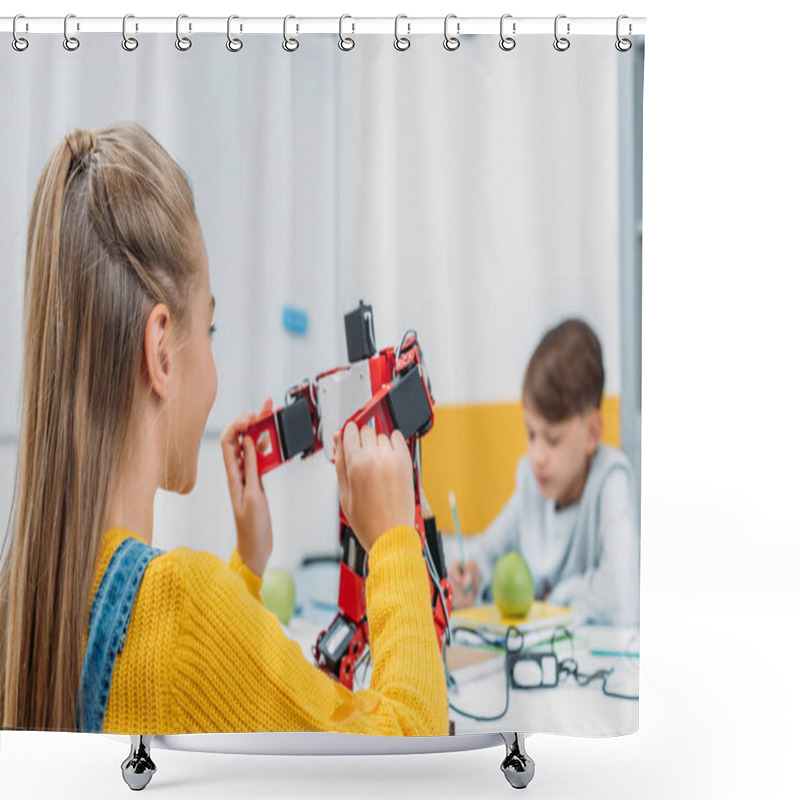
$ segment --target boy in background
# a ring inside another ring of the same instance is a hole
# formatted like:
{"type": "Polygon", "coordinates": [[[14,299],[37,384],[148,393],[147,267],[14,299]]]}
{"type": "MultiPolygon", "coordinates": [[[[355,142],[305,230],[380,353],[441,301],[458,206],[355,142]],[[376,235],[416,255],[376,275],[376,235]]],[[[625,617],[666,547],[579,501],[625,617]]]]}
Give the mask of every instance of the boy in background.
{"type": "Polygon", "coordinates": [[[530,359],[523,382],[523,414],[528,437],[527,454],[520,459],[516,471],[516,488],[511,498],[485,533],[465,540],[466,562],[454,561],[448,568],[454,591],[454,608],[469,606],[490,587],[495,560],[512,550],[520,551],[533,576],[536,599],[572,607],[581,621],[637,625],[639,618],[639,527],[632,465],[622,452],[601,443],[602,421],[600,410],[604,381],[601,344],[585,322],[571,318],[546,333],[530,359]]]}

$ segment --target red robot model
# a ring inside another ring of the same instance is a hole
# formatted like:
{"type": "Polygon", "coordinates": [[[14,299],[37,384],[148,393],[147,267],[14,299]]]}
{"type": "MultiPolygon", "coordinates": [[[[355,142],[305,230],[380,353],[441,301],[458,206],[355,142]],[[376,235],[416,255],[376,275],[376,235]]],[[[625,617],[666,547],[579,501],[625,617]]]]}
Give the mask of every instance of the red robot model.
{"type": "MultiPolygon", "coordinates": [[[[408,331],[397,348],[376,351],[372,308],[361,301],[357,309],[344,316],[349,366],[338,367],[290,389],[284,406],[259,418],[243,435],[252,437],[256,447],[259,475],[264,474],[298,455],[305,459],[323,448],[328,459],[333,460],[333,435],[352,420],[359,428],[372,423],[376,433],[389,435],[398,428],[406,440],[412,456],[415,497],[415,525],[429,573],[432,612],[440,650],[450,641],[449,617],[452,606],[452,588],[447,576],[441,538],[433,516],[423,517],[421,498],[419,439],[433,427],[433,399],[415,331],[408,331]]],[[[341,555],[338,612],[329,626],[319,634],[314,647],[314,656],[320,668],[352,690],[355,669],[368,654],[369,631],[366,611],[365,582],[368,569],[367,555],[339,506],[341,555]]]]}

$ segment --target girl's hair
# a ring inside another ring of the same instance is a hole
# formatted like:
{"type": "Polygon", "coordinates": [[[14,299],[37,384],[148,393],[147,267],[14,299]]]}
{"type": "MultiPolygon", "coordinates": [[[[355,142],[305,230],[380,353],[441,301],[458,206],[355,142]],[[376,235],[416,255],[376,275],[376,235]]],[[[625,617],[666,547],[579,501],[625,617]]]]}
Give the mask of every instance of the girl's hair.
{"type": "Polygon", "coordinates": [[[581,414],[591,409],[600,409],[604,384],[604,372],[601,346],[597,337],[589,325],[578,319],[568,319],[546,333],[530,359],[523,382],[523,402],[530,406],[552,423],[560,422],[576,414],[581,414]]]}
{"type": "Polygon", "coordinates": [[[75,731],[83,643],[102,530],[132,416],[134,393],[143,360],[144,331],[150,310],[160,301],[168,306],[179,333],[188,329],[189,304],[198,273],[190,238],[197,213],[187,176],[155,139],[137,124],[125,122],[99,130],[74,129],[51,152],[35,191],[27,238],[22,412],[14,495],[0,573],[0,723],[3,727],[75,731]]]}

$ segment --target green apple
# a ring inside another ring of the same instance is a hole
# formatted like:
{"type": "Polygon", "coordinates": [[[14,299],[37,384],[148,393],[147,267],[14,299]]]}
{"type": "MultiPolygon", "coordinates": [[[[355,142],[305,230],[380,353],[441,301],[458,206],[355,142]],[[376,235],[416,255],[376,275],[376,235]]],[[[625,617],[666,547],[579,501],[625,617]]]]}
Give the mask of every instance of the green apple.
{"type": "Polygon", "coordinates": [[[492,587],[494,603],[504,617],[524,617],[532,605],[534,598],[534,587],[530,571],[525,561],[519,552],[511,551],[496,561],[493,572],[492,587]]]}
{"type": "Polygon", "coordinates": [[[267,567],[262,577],[263,581],[261,591],[262,599],[265,607],[274,613],[283,624],[287,626],[295,610],[295,586],[292,574],[281,569],[267,567]]]}

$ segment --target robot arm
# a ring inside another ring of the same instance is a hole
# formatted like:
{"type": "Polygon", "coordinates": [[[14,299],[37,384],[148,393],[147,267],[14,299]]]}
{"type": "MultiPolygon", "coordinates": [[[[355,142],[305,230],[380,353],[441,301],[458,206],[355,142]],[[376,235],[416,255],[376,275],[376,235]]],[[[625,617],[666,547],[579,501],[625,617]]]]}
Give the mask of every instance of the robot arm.
{"type": "Polygon", "coordinates": [[[259,476],[301,454],[305,457],[319,450],[321,446],[318,432],[319,422],[316,404],[312,392],[312,386],[307,382],[287,392],[286,405],[259,418],[244,434],[251,437],[256,445],[256,452],[259,476]]]}
{"type": "Polygon", "coordinates": [[[285,405],[259,418],[244,434],[251,437],[257,445],[256,449],[259,474],[264,474],[298,455],[304,458],[312,455],[324,446],[327,457],[333,461],[332,443],[334,431],[340,431],[352,420],[359,428],[372,423],[378,433],[389,435],[398,428],[411,447],[413,440],[429,431],[433,424],[433,400],[423,368],[415,334],[407,334],[403,342],[410,342],[397,358],[394,351],[387,349],[350,367],[338,368],[317,376],[314,383],[305,382],[289,390],[285,405]]]}

